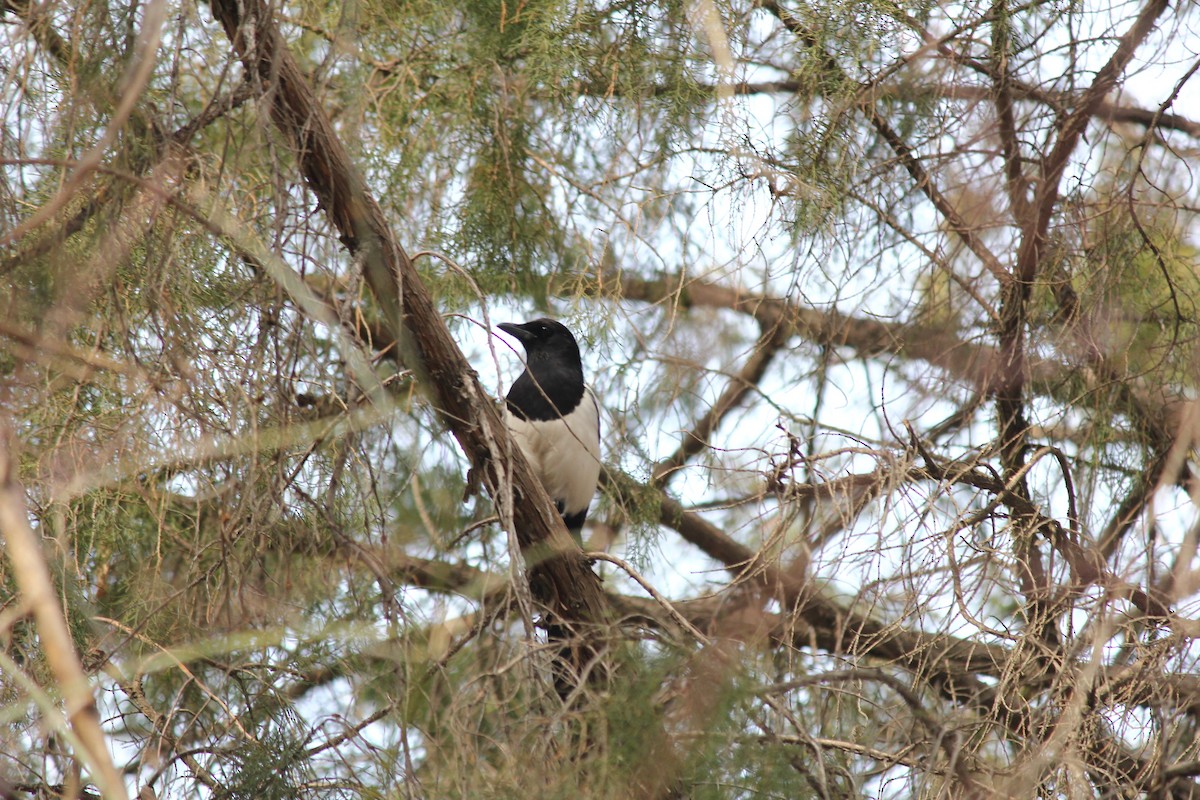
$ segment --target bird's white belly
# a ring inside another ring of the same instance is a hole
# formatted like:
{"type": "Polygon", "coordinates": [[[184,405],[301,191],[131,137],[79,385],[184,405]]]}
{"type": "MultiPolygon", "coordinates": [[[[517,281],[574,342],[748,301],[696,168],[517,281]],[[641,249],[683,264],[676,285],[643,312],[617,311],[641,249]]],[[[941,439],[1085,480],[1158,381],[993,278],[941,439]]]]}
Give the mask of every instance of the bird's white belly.
{"type": "Polygon", "coordinates": [[[563,505],[565,514],[570,515],[588,508],[595,492],[600,473],[599,424],[598,408],[594,397],[589,389],[574,411],[563,418],[542,422],[523,420],[506,411],[506,421],[516,441],[533,467],[550,497],[563,505]]]}

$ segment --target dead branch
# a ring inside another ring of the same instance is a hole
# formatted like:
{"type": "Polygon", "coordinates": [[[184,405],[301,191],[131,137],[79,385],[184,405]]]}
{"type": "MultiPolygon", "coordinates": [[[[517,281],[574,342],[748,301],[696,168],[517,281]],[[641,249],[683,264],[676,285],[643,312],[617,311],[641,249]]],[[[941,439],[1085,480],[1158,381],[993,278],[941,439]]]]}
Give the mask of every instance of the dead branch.
{"type": "Polygon", "coordinates": [[[680,444],[675,452],[655,465],[652,475],[652,483],[661,488],[668,483],[672,474],[681,468],[707,446],[711,437],[724,419],[759,382],[787,338],[780,333],[781,326],[777,324],[764,329],[751,355],[737,375],[733,376],[716,402],[682,437],[680,444]]]}
{"type": "Polygon", "coordinates": [[[0,431],[0,529],[17,584],[36,622],[43,652],[65,704],[67,719],[85,751],[79,754],[85,761],[104,796],[118,800],[127,798],[124,782],[112,762],[89,680],[78,655],[42,551],[41,538],[30,526],[23,489],[16,476],[16,459],[12,449],[13,433],[6,423],[0,431]]]}

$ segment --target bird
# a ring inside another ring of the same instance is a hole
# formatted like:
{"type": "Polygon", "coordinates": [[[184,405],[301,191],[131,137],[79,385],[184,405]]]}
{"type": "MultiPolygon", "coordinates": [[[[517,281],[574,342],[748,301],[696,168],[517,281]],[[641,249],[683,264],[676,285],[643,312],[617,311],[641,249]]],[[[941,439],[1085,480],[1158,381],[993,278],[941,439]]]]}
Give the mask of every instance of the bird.
{"type": "Polygon", "coordinates": [[[598,401],[585,382],[580,351],[576,338],[564,324],[549,318],[540,318],[524,323],[501,323],[496,327],[518,341],[526,351],[525,369],[507,392],[504,417],[506,425],[558,510],[575,541],[582,546],[582,528],[598,484],[600,471],[600,419],[598,401]]]}

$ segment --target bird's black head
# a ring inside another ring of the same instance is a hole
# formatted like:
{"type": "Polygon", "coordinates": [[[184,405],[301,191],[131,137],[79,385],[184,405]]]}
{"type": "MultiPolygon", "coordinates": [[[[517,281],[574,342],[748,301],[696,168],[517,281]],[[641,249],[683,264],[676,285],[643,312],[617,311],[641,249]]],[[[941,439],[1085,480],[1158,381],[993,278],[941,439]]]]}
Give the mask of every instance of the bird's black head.
{"type": "Polygon", "coordinates": [[[498,324],[499,329],[517,339],[525,348],[528,362],[533,363],[547,360],[562,361],[571,366],[579,366],[581,362],[580,352],[576,339],[569,329],[558,321],[547,318],[540,318],[523,324],[509,323],[498,324]]]}

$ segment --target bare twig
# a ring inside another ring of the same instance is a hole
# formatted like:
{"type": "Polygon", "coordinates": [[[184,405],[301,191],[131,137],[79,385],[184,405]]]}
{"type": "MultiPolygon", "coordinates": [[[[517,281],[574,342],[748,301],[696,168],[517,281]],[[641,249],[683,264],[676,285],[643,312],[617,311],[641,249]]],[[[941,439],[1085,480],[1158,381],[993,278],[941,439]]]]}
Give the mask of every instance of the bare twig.
{"type": "MultiPolygon", "coordinates": [[[[925,195],[944,220],[948,228],[954,232],[1002,286],[1010,284],[1013,278],[1011,274],[943,192],[912,149],[876,107],[874,96],[864,91],[857,99],[856,104],[880,137],[892,150],[902,166],[912,179],[914,186],[925,195]]],[[[834,58],[822,48],[816,38],[797,17],[775,0],[759,0],[759,5],[778,19],[782,25],[815,54],[826,70],[844,82],[851,81],[834,58]]]]}
{"type": "Polygon", "coordinates": [[[723,420],[761,380],[771,362],[787,338],[780,335],[780,325],[776,324],[765,330],[757,342],[751,355],[739,373],[731,378],[724,391],[708,411],[682,436],[680,444],[673,454],[658,462],[653,469],[652,483],[660,487],[666,486],[674,472],[680,469],[707,446],[711,437],[723,420]]]}

